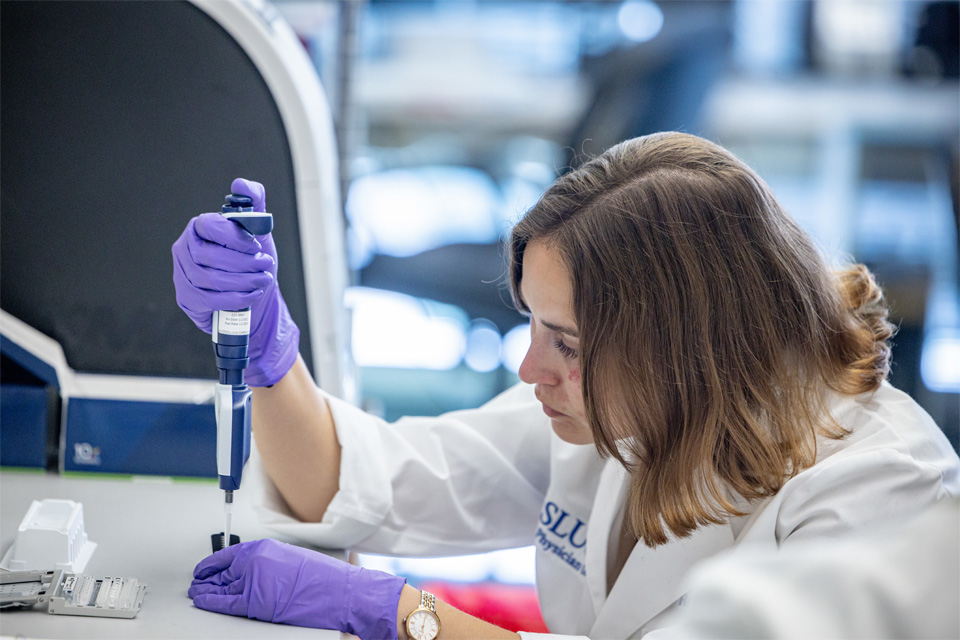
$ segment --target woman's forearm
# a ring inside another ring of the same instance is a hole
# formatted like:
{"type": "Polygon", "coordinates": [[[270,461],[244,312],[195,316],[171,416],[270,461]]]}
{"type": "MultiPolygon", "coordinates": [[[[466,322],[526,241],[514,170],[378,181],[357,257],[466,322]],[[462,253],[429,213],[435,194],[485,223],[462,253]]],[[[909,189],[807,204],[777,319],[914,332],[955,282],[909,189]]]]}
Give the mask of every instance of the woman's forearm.
{"type": "Polygon", "coordinates": [[[340,447],[329,406],[314,382],[302,358],[300,356],[290,371],[273,387],[253,388],[252,428],[265,470],[296,517],[305,522],[318,522],[338,489],[340,458],[340,447]]]}
{"type": "MultiPolygon", "coordinates": [[[[486,622],[459,610],[437,599],[435,603],[437,615],[440,620],[441,630],[439,636],[440,640],[474,640],[481,639],[488,640],[505,639],[520,640],[520,635],[486,622]]],[[[403,620],[420,605],[420,591],[409,585],[404,585],[398,605],[397,626],[399,640],[409,640],[403,620]]]]}
{"type": "MultiPolygon", "coordinates": [[[[340,458],[340,447],[329,406],[310,375],[301,357],[279,383],[269,388],[254,388],[252,428],[265,470],[296,517],[305,522],[318,522],[338,489],[340,458]]],[[[486,638],[519,639],[518,635],[469,615],[437,600],[436,607],[442,628],[441,638],[446,640],[486,638]]],[[[397,619],[399,640],[408,640],[402,620],[420,604],[420,591],[408,585],[404,585],[398,606],[397,619]]]]}

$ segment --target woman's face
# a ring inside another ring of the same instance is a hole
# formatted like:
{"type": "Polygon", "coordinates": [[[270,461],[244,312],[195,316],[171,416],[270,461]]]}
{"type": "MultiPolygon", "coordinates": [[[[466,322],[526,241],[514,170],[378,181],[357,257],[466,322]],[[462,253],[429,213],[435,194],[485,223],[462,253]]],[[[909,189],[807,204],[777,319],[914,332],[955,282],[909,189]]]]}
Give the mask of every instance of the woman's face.
{"type": "Polygon", "coordinates": [[[562,440],[575,444],[588,444],[594,441],[585,415],[580,378],[578,329],[574,318],[571,276],[555,250],[540,242],[534,242],[527,246],[523,258],[521,293],[531,315],[531,345],[519,369],[519,376],[524,382],[535,385],[536,398],[542,403],[544,412],[550,419],[555,432],[562,440]]]}

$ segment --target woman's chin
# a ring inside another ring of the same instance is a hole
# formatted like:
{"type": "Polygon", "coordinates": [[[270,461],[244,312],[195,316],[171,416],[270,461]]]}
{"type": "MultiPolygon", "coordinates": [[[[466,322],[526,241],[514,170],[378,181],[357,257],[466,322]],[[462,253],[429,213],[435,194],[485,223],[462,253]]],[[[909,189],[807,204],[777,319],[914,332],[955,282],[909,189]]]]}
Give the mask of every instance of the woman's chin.
{"type": "Polygon", "coordinates": [[[588,426],[581,423],[567,416],[563,415],[558,417],[551,418],[551,425],[556,435],[565,442],[576,445],[584,445],[593,444],[594,440],[591,431],[588,426]]]}

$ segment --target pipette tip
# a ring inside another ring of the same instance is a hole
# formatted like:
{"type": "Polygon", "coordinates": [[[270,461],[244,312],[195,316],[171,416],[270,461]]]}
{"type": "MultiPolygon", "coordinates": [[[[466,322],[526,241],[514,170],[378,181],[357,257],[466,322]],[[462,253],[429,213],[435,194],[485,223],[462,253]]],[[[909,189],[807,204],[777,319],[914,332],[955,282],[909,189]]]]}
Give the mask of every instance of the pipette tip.
{"type": "Polygon", "coordinates": [[[231,542],[232,507],[233,501],[233,492],[226,489],[225,494],[224,510],[225,514],[225,524],[223,544],[224,548],[230,546],[231,542]]]}

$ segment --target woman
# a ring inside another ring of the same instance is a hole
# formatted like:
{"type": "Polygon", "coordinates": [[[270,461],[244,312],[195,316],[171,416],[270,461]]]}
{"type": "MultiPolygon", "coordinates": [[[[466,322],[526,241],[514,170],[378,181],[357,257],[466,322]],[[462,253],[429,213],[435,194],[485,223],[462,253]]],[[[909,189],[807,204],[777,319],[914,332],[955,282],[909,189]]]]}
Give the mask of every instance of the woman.
{"type": "MultiPolygon", "coordinates": [[[[210,310],[254,305],[249,382],[254,389],[254,430],[268,487],[268,520],[274,527],[319,545],[398,555],[443,555],[535,544],[537,551],[537,583],[544,619],[553,633],[603,638],[638,637],[658,627],[683,596],[682,582],[692,564],[737,545],[787,545],[904,519],[960,488],[957,456],[932,420],[912,400],[886,383],[892,331],[879,289],[862,265],[831,274],[807,237],[781,208],[760,178],[723,148],[693,136],[671,133],[628,140],[559,179],[517,224],[510,239],[510,285],[517,307],[531,318],[531,345],[519,372],[522,383],[478,409],[387,424],[317,390],[297,352],[297,332],[276,286],[275,250],[269,236],[253,239],[212,213],[193,219],[173,248],[178,302],[200,327],[209,329],[210,310]]],[[[352,631],[364,638],[429,638],[437,625],[440,638],[513,636],[445,606],[387,574],[362,570],[277,542],[259,541],[218,552],[198,565],[190,594],[198,607],[275,621],[352,631]]],[[[263,210],[263,187],[239,180],[233,188],[248,190],[263,210]]]]}

